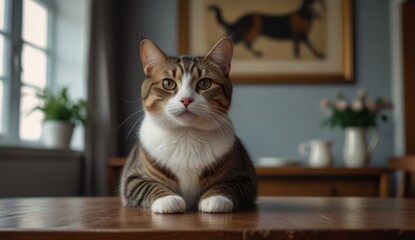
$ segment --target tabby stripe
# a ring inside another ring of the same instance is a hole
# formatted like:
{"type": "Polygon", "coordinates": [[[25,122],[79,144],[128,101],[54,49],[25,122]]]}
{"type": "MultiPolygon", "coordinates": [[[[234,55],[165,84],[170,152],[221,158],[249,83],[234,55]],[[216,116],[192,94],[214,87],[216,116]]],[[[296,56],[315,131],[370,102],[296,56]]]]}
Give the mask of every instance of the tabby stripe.
{"type": "Polygon", "coordinates": [[[146,183],[134,197],[133,195],[133,199],[135,199],[135,201],[136,201],[141,204],[141,203],[147,196],[148,191],[152,186],[150,182],[146,182],[147,184],[146,183]]]}
{"type": "Polygon", "coordinates": [[[184,75],[185,71],[181,64],[177,65],[177,66],[181,71],[181,75],[184,75]]]}
{"type": "Polygon", "coordinates": [[[166,181],[166,178],[171,181],[172,180],[176,182],[178,181],[175,175],[172,174],[171,171],[170,171],[164,167],[161,166],[156,163],[145,150],[146,149],[142,149],[142,152],[144,156],[143,159],[147,164],[146,166],[146,170],[147,170],[149,174],[155,176],[159,178],[164,178],[163,181],[166,181]]]}
{"type": "Polygon", "coordinates": [[[232,194],[233,196],[234,201],[237,201],[238,203],[238,204],[235,205],[239,205],[239,203],[240,202],[245,202],[243,194],[244,190],[244,187],[239,184],[234,183],[232,184],[235,190],[234,190],[232,194]]]}
{"type": "Polygon", "coordinates": [[[224,94],[228,100],[231,100],[231,96],[229,96],[228,91],[227,93],[226,88],[223,84],[219,83],[219,84],[222,89],[224,94]]]}
{"type": "Polygon", "coordinates": [[[132,186],[127,189],[127,197],[131,199],[140,192],[140,190],[144,184],[146,182],[142,181],[135,182],[135,185],[132,186]]]}
{"type": "Polygon", "coordinates": [[[174,79],[175,77],[176,79],[176,74],[177,70],[175,67],[172,71],[174,79]]]}
{"type": "Polygon", "coordinates": [[[166,187],[156,186],[156,185],[150,190],[149,195],[150,196],[154,199],[158,199],[158,198],[170,195],[174,195],[175,193],[166,187]]]}
{"type": "Polygon", "coordinates": [[[156,184],[152,184],[150,189],[148,189],[147,195],[150,196],[154,196],[154,191],[157,190],[157,185],[156,184]]]}
{"type": "Polygon", "coordinates": [[[220,159],[206,168],[203,172],[200,178],[201,179],[208,178],[216,175],[220,172],[222,172],[227,162],[226,160],[231,158],[231,155],[229,155],[233,153],[233,151],[231,147],[230,151],[224,154],[221,159],[220,159]]]}
{"type": "Polygon", "coordinates": [[[129,184],[135,184],[132,186],[128,186],[127,184],[128,191],[127,195],[130,197],[136,194],[136,193],[140,188],[141,190],[142,185],[143,185],[147,182],[141,179],[136,179],[138,180],[129,184]]]}
{"type": "Polygon", "coordinates": [[[152,186],[152,188],[149,195],[153,200],[169,195],[173,195],[174,193],[170,191],[169,191],[163,187],[159,186],[155,185],[157,186],[152,186]]]}
{"type": "Polygon", "coordinates": [[[239,188],[235,183],[231,182],[232,183],[227,183],[226,186],[228,187],[228,191],[232,193],[232,196],[234,196],[238,193],[240,189],[239,188]]]}
{"type": "Polygon", "coordinates": [[[151,83],[147,90],[147,91],[143,97],[141,98],[145,100],[146,99],[147,99],[151,92],[153,85],[155,85],[158,83],[153,83],[155,82],[151,83]]]}
{"type": "Polygon", "coordinates": [[[129,176],[125,181],[124,196],[128,196],[131,188],[133,188],[136,186],[130,187],[130,183],[131,184],[135,183],[135,180],[139,181],[140,179],[139,177],[135,176],[129,176]]]}
{"type": "Polygon", "coordinates": [[[153,195],[155,199],[159,198],[164,196],[163,190],[162,192],[160,189],[156,188],[157,189],[154,189],[159,191],[156,191],[153,195]]]}
{"type": "Polygon", "coordinates": [[[198,68],[196,69],[198,74],[198,78],[200,78],[202,75],[202,69],[198,68]]]}

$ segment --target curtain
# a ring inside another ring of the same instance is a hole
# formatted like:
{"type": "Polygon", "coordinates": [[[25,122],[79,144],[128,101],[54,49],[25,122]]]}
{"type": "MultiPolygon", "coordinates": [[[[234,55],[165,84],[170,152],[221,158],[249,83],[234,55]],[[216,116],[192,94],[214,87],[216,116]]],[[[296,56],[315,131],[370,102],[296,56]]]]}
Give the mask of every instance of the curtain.
{"type": "Polygon", "coordinates": [[[116,156],[117,151],[116,118],[116,112],[115,85],[112,65],[112,51],[113,21],[111,11],[111,0],[91,0],[91,7],[90,38],[88,60],[88,107],[91,116],[87,124],[86,131],[85,176],[85,195],[100,196],[108,194],[107,183],[106,163],[109,158],[116,156]]]}

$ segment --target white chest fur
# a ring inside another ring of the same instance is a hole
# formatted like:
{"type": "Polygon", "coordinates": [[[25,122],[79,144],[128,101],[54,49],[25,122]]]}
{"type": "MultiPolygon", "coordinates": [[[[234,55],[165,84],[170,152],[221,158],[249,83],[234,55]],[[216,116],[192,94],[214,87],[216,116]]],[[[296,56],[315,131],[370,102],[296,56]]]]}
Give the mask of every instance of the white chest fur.
{"type": "Polygon", "coordinates": [[[214,162],[230,150],[233,145],[235,138],[234,130],[230,128],[226,131],[203,131],[195,129],[184,128],[178,129],[168,130],[161,128],[154,123],[151,118],[145,117],[139,132],[141,142],[152,157],[162,165],[168,168],[178,177],[183,199],[184,198],[189,209],[193,208],[196,204],[196,197],[199,191],[198,186],[199,182],[199,178],[205,168],[214,162]]]}

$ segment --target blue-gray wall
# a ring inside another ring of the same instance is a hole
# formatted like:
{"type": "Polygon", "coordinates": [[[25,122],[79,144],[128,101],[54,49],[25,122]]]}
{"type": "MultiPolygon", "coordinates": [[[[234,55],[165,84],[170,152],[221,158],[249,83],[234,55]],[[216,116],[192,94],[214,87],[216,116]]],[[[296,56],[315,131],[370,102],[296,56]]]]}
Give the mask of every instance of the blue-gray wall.
{"type": "MultiPolygon", "coordinates": [[[[357,90],[361,87],[367,88],[371,97],[385,96],[391,99],[391,77],[389,13],[389,0],[357,0],[355,6],[355,55],[356,83],[351,85],[332,85],[328,84],[304,85],[235,85],[233,103],[231,115],[238,134],[255,160],[262,156],[272,156],[304,159],[297,152],[298,145],[303,141],[318,138],[328,139],[334,141],[334,156],[336,165],[342,165],[342,158],[343,132],[339,129],[325,129],[320,126],[325,114],[319,109],[319,102],[322,97],[327,96],[333,99],[340,90],[348,96],[354,97],[357,90]]],[[[177,1],[165,0],[136,1],[136,13],[130,20],[136,21],[134,28],[130,28],[132,38],[142,35],[152,39],[162,48],[173,54],[177,53],[178,25],[178,10],[177,1]]],[[[393,155],[393,130],[391,122],[384,124],[380,124],[381,139],[372,157],[371,165],[386,165],[388,157],[393,155]]],[[[129,88],[125,92],[121,92],[120,97],[127,99],[138,99],[138,93],[135,89],[144,77],[139,63],[136,59],[133,64],[124,68],[129,88]]],[[[121,119],[125,119],[137,109],[138,104],[123,103],[122,108],[121,119]]],[[[138,44],[129,46],[131,57],[138,58],[138,44]]],[[[128,153],[128,144],[125,144],[122,154],[128,153]]],[[[127,123],[125,129],[130,127],[127,123]]]]}

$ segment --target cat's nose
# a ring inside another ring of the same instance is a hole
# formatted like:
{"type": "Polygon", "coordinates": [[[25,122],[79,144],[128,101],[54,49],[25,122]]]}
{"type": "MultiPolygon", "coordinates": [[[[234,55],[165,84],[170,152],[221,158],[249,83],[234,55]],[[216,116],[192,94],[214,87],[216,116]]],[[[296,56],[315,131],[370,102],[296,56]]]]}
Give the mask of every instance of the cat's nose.
{"type": "Polygon", "coordinates": [[[193,98],[183,98],[179,101],[183,103],[186,108],[187,108],[190,103],[194,101],[193,98]]]}

